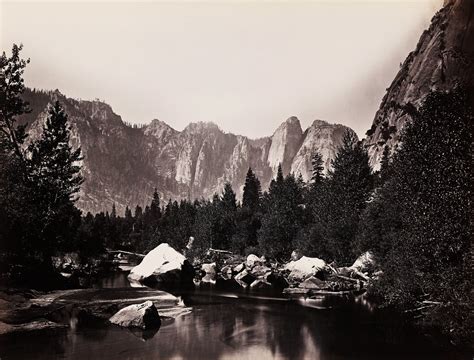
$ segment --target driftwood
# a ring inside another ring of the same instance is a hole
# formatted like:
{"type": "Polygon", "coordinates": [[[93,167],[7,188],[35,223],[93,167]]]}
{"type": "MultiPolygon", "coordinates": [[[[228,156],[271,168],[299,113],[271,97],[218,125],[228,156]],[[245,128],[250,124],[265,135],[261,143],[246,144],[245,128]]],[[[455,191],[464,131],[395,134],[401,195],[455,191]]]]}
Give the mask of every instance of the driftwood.
{"type": "Polygon", "coordinates": [[[139,257],[145,257],[145,255],[143,254],[126,251],[120,250],[105,250],[109,253],[120,253],[128,255],[131,255],[139,257]]]}
{"type": "Polygon", "coordinates": [[[340,279],[356,283],[358,284],[361,280],[360,279],[356,279],[348,277],[341,275],[336,274],[335,276],[340,279]]]}
{"type": "Polygon", "coordinates": [[[209,248],[208,251],[209,253],[212,252],[226,254],[232,254],[230,255],[234,254],[230,251],[217,249],[209,248]]]}

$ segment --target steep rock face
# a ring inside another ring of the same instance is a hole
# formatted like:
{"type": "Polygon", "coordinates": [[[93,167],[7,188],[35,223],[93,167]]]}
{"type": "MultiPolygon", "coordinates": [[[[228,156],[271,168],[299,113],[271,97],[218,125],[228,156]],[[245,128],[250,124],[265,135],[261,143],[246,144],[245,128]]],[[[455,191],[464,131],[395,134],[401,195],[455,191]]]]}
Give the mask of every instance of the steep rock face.
{"type": "Polygon", "coordinates": [[[364,141],[369,153],[373,168],[378,169],[384,146],[386,145],[393,150],[399,142],[401,133],[406,122],[410,120],[410,107],[418,108],[431,89],[447,90],[458,84],[463,84],[469,87],[474,86],[474,27],[473,22],[474,2],[470,0],[448,0],[443,7],[433,18],[429,29],[424,31],[415,50],[409,54],[389,88],[375,116],[372,127],[368,130],[366,139],[364,141]]]}
{"type": "Polygon", "coordinates": [[[24,95],[34,111],[21,119],[30,124],[29,128],[33,138],[40,135],[48,104],[59,99],[69,116],[72,132],[72,146],[81,146],[84,158],[82,171],[85,178],[77,205],[84,211],[96,212],[110,210],[115,202],[118,213],[122,213],[127,205],[132,208],[137,204],[143,206],[149,203],[154,187],[158,189],[162,200],[188,198],[210,198],[215,192],[221,192],[226,182],[230,182],[239,198],[242,194],[246,173],[251,166],[265,189],[276,174],[278,164],[282,163],[284,173],[295,172],[306,180],[310,178],[312,153],[316,150],[321,152],[325,161],[325,166],[329,167],[341,142],[343,131],[348,128],[341,125],[334,125],[321,121],[316,121],[303,133],[299,120],[295,117],[291,117],[279,126],[272,136],[259,139],[250,139],[244,136],[226,133],[213,123],[191,123],[182,131],[177,131],[162,121],[154,119],[147,126],[133,126],[125,124],[119,115],[115,114],[110,106],[100,101],[86,101],[67,98],[58,91],[42,92],[27,90],[24,95]]]}
{"type": "Polygon", "coordinates": [[[283,172],[287,173],[290,169],[292,161],[301,144],[303,132],[299,120],[295,117],[290,117],[282,124],[276,130],[271,138],[271,144],[268,155],[268,162],[274,173],[277,169],[279,164],[281,164],[283,172]]]}
{"type": "Polygon", "coordinates": [[[309,128],[305,132],[303,142],[293,160],[291,167],[291,172],[302,176],[305,181],[309,181],[311,179],[312,169],[312,158],[315,152],[319,152],[322,156],[324,165],[326,171],[330,168],[332,159],[336,156],[338,148],[341,144],[345,131],[353,131],[353,130],[345,126],[337,124],[330,124],[322,120],[315,120],[309,128]]]}

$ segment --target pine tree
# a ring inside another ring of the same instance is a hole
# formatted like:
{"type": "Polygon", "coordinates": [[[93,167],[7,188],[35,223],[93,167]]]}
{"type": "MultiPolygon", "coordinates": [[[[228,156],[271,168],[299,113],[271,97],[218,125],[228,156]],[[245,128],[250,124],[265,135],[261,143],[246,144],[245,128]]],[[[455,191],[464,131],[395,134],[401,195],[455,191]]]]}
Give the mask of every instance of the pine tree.
{"type": "Polygon", "coordinates": [[[222,196],[221,203],[223,207],[226,211],[235,211],[237,208],[236,195],[232,188],[231,184],[227,182],[224,186],[224,188],[222,196]]]}
{"type": "Polygon", "coordinates": [[[438,325],[451,335],[460,337],[469,335],[469,295],[472,288],[471,278],[467,275],[470,271],[471,225],[471,200],[469,196],[472,186],[471,164],[472,160],[472,123],[474,116],[465,91],[458,89],[450,92],[433,92],[428,95],[418,112],[405,128],[400,149],[396,152],[390,165],[390,176],[368,209],[367,220],[363,225],[368,231],[378,232],[379,238],[366,244],[367,248],[375,251],[380,260],[384,274],[376,288],[388,303],[407,310],[418,302],[428,300],[440,305],[426,307],[421,315],[428,316],[430,321],[438,325]],[[392,216],[378,216],[377,209],[392,216]]]}
{"type": "Polygon", "coordinates": [[[281,167],[279,167],[277,178],[273,182],[266,197],[264,213],[261,227],[259,231],[259,245],[262,252],[267,255],[279,259],[288,258],[294,246],[293,242],[302,225],[303,215],[303,189],[292,173],[284,179],[281,171],[281,167]]]}
{"type": "Polygon", "coordinates": [[[156,225],[159,220],[161,216],[160,200],[158,192],[156,188],[154,190],[152,201],[150,207],[150,215],[155,225],[156,225]]]}
{"type": "Polygon", "coordinates": [[[311,179],[312,183],[317,185],[321,183],[324,177],[323,171],[324,171],[323,161],[322,156],[319,152],[315,152],[313,156],[311,161],[312,163],[312,175],[311,179]]]}
{"type": "Polygon", "coordinates": [[[141,218],[143,214],[143,210],[141,206],[137,205],[135,209],[135,211],[134,215],[135,219],[140,218],[141,218]]]}
{"type": "Polygon", "coordinates": [[[126,219],[131,219],[133,218],[131,209],[127,206],[126,206],[124,215],[126,219]]]}
{"type": "Polygon", "coordinates": [[[262,195],[260,182],[253,172],[251,168],[249,168],[246,176],[244,188],[243,190],[242,207],[250,209],[251,211],[255,211],[259,208],[262,195]]]}
{"type": "Polygon", "coordinates": [[[324,193],[321,193],[315,216],[320,226],[321,233],[317,235],[325,240],[323,257],[347,263],[354,259],[355,241],[360,216],[371,196],[373,185],[373,178],[368,155],[354,132],[347,130],[344,136],[342,144],[332,164],[332,169],[329,173],[327,182],[324,188],[324,193]]]}
{"type": "Polygon", "coordinates": [[[21,97],[25,89],[22,75],[29,60],[21,59],[20,54],[22,46],[13,45],[12,54],[9,58],[4,52],[0,57],[0,248],[6,254],[19,257],[13,260],[4,260],[0,269],[0,273],[6,273],[11,269],[5,268],[8,263],[19,263],[27,257],[35,246],[33,243],[37,233],[37,213],[35,204],[32,198],[32,184],[29,179],[23,148],[24,142],[26,138],[25,127],[17,124],[17,117],[29,112],[29,106],[21,97]]]}
{"type": "Polygon", "coordinates": [[[19,125],[16,123],[17,117],[22,115],[31,111],[28,103],[23,100],[21,96],[25,89],[23,75],[26,66],[29,62],[29,59],[25,60],[20,58],[20,53],[22,49],[22,45],[18,46],[14,44],[12,48],[12,56],[8,58],[4,51],[0,58],[0,144],[2,150],[15,155],[17,160],[24,167],[26,162],[23,147],[24,142],[27,136],[25,129],[27,125],[19,125]]]}
{"type": "Polygon", "coordinates": [[[112,219],[116,219],[117,218],[117,214],[116,207],[115,203],[113,203],[112,208],[110,215],[111,220],[112,219]]]}
{"type": "Polygon", "coordinates": [[[70,144],[70,129],[67,115],[58,101],[49,108],[47,117],[43,127],[41,137],[32,143],[28,148],[31,154],[31,160],[29,161],[30,175],[35,185],[35,198],[40,207],[41,224],[39,233],[44,239],[44,251],[52,250],[56,244],[66,244],[78,227],[80,212],[74,207],[74,203],[77,199],[76,195],[84,179],[81,175],[79,162],[82,160],[80,147],[74,150],[70,144]],[[70,223],[73,218],[73,224],[70,223]]]}
{"type": "Polygon", "coordinates": [[[256,252],[256,248],[258,244],[258,231],[261,226],[261,207],[262,195],[260,182],[250,167],[247,174],[243,191],[243,197],[242,206],[236,215],[236,230],[232,238],[232,250],[237,253],[256,252]]]}

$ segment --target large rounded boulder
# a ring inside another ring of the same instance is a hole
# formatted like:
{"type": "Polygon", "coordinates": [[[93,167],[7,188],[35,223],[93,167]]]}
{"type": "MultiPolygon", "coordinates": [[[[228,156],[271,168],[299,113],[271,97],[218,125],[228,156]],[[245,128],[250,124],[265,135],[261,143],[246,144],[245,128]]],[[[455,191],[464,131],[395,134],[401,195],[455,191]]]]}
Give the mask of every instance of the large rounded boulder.
{"type": "Polygon", "coordinates": [[[294,281],[301,282],[312,276],[314,276],[325,269],[326,265],[325,261],[321,259],[302,256],[299,260],[291,261],[285,265],[284,270],[290,271],[289,278],[294,281]]]}
{"type": "Polygon", "coordinates": [[[144,330],[153,329],[159,328],[161,324],[161,320],[157,310],[152,301],[147,301],[141,304],[136,304],[128,306],[122,309],[112,316],[109,320],[112,323],[124,327],[140,328],[144,330]]]}
{"type": "Polygon", "coordinates": [[[143,283],[149,285],[157,285],[165,287],[171,287],[192,284],[194,274],[194,270],[191,264],[186,260],[185,256],[166,243],[162,243],[152,250],[143,258],[142,262],[131,270],[128,278],[133,283],[143,283]]]}

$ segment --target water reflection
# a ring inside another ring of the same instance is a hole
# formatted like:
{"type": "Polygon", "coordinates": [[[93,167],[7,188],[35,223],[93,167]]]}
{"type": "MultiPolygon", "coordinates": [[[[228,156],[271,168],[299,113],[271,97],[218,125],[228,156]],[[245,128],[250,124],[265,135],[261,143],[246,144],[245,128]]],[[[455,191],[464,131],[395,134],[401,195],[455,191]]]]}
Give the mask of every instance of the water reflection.
{"type": "MultiPolygon", "coordinates": [[[[161,328],[152,332],[134,331],[110,324],[106,321],[94,321],[78,308],[69,306],[51,315],[51,320],[70,324],[69,330],[48,331],[0,336],[0,359],[7,359],[149,359],[250,359],[254,360],[277,359],[445,359],[450,349],[436,347],[424,337],[402,322],[400,318],[375,309],[364,297],[351,294],[341,297],[324,296],[319,298],[290,300],[279,297],[254,296],[250,293],[223,293],[214,289],[177,294],[181,295],[185,305],[192,307],[192,312],[181,316],[172,321],[164,321],[161,328]]],[[[95,287],[112,287],[116,288],[130,286],[125,273],[120,273],[104,279],[95,287]]],[[[456,356],[450,353],[449,359],[462,359],[461,355],[456,356]]],[[[118,288],[116,292],[127,291],[118,288]]]]}
{"type": "MultiPolygon", "coordinates": [[[[447,355],[432,347],[420,336],[402,324],[374,314],[354,302],[352,306],[333,310],[318,310],[302,307],[295,303],[269,300],[221,298],[215,295],[212,304],[194,304],[192,313],[179,317],[173,322],[164,326],[155,334],[134,333],[129,330],[108,324],[86,325],[78,318],[76,328],[66,331],[4,336],[0,336],[0,355],[2,359],[52,359],[56,358],[79,359],[95,358],[108,359],[142,359],[146,358],[161,359],[178,358],[189,359],[349,359],[442,359],[447,355]]],[[[210,294],[202,294],[207,299],[210,294]]]]}
{"type": "Polygon", "coordinates": [[[123,288],[127,287],[127,288],[131,287],[131,285],[127,277],[128,276],[128,272],[120,272],[116,273],[111,273],[97,280],[95,284],[93,284],[93,288],[123,288]]]}

